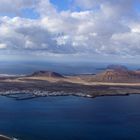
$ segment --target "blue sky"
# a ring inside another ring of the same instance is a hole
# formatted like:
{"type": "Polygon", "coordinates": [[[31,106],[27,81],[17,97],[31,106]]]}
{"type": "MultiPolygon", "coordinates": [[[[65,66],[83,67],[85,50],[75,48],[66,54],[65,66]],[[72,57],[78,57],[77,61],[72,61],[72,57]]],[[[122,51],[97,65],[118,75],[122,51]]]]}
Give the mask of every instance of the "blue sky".
{"type": "Polygon", "coordinates": [[[49,1],[51,2],[58,7],[56,8],[61,11],[62,10],[66,10],[70,8],[71,8],[73,1],[74,0],[53,0],[49,1]]]}
{"type": "Polygon", "coordinates": [[[23,9],[21,12],[21,16],[25,18],[34,19],[38,19],[39,18],[39,14],[32,9],[26,8],[27,9],[23,9]]]}
{"type": "Polygon", "coordinates": [[[127,61],[136,62],[140,56],[140,1],[138,0],[93,0],[26,0],[1,0],[0,3],[0,58],[5,59],[9,58],[12,59],[48,59],[55,59],[60,61],[67,60],[72,60],[72,58],[76,60],[86,61],[90,61],[94,58],[94,61],[127,61]],[[111,59],[115,57],[115,60],[111,59]]]}

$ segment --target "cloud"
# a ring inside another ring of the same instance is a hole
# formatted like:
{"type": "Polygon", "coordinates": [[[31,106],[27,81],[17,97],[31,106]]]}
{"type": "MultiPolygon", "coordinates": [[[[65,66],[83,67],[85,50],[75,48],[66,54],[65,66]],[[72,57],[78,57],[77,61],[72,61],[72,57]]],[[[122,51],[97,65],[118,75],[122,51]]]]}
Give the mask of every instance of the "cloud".
{"type": "Polygon", "coordinates": [[[0,44],[0,49],[3,49],[7,48],[6,44],[0,44]]]}
{"type": "Polygon", "coordinates": [[[0,18],[0,49],[7,51],[19,53],[34,53],[39,55],[46,54],[50,53],[55,55],[58,54],[82,54],[95,55],[99,54],[106,55],[117,55],[122,56],[126,55],[131,55],[131,56],[140,54],[140,46],[139,48],[140,40],[140,29],[139,31],[140,24],[139,17],[139,13],[136,9],[135,4],[140,1],[136,0],[96,0],[75,0],[75,6],[82,9],[79,11],[74,11],[70,9],[63,11],[58,11],[52,3],[48,0],[12,0],[2,0],[0,3],[0,11],[8,13],[12,12],[14,13],[19,12],[23,9],[30,8],[37,12],[41,16],[36,19],[23,18],[19,16],[9,18],[11,17],[5,16],[0,18]],[[1,8],[3,4],[3,8],[1,8]]]}
{"type": "Polygon", "coordinates": [[[0,3],[0,13],[3,14],[19,14],[22,9],[29,8],[35,8],[37,4],[39,1],[40,0],[1,0],[0,3]]]}

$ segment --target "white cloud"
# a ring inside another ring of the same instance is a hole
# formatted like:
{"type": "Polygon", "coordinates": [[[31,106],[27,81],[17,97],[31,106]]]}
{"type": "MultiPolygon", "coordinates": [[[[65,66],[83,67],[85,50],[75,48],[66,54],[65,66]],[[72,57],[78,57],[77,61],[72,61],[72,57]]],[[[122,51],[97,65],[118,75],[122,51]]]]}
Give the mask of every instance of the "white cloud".
{"type": "Polygon", "coordinates": [[[7,47],[6,44],[0,44],[0,49],[5,49],[7,47]]]}
{"type": "Polygon", "coordinates": [[[24,8],[33,8],[40,14],[40,18],[36,19],[29,19],[25,18],[17,17],[10,18],[6,16],[0,18],[0,49],[10,50],[12,52],[29,52],[33,53],[34,52],[38,54],[46,53],[57,54],[65,54],[69,53],[74,54],[86,53],[92,55],[99,54],[110,55],[108,54],[121,55],[139,55],[140,51],[140,46],[139,48],[140,40],[139,29],[140,25],[139,16],[135,9],[134,4],[137,0],[105,0],[107,1],[101,0],[75,0],[76,6],[81,7],[81,11],[72,11],[69,9],[66,11],[58,11],[52,3],[48,0],[12,0],[2,0],[0,3],[0,12],[20,12],[24,8]],[[12,7],[7,7],[11,5],[15,5],[12,7]],[[2,10],[2,4],[4,8],[2,10]]]}
{"type": "Polygon", "coordinates": [[[40,1],[38,0],[0,0],[0,10],[1,14],[4,13],[11,14],[15,13],[13,14],[18,14],[22,9],[27,8],[35,8],[36,4],[40,1]]]}

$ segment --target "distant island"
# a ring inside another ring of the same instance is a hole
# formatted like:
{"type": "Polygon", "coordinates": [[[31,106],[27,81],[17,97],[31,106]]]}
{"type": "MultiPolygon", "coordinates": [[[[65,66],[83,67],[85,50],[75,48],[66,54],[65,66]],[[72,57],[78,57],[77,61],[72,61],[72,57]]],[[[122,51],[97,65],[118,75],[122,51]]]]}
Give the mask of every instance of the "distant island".
{"type": "Polygon", "coordinates": [[[85,97],[93,98],[99,96],[105,96],[110,95],[108,96],[119,95],[127,95],[135,93],[138,94],[140,93],[140,70],[134,70],[136,71],[128,70],[125,66],[117,65],[110,65],[103,72],[93,75],[95,74],[83,74],[71,76],[68,76],[62,75],[56,72],[48,71],[38,71],[28,75],[22,76],[1,76],[0,79],[0,95],[6,96],[20,100],[29,99],[37,97],[52,96],[66,96],[71,95],[85,97]]]}

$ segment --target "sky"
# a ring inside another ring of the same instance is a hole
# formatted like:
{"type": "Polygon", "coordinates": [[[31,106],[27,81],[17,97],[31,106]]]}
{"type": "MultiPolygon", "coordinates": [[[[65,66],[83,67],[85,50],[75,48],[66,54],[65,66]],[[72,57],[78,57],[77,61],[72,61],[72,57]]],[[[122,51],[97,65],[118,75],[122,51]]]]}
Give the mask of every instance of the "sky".
{"type": "Polygon", "coordinates": [[[22,60],[50,60],[52,59],[58,61],[70,60],[87,61],[96,61],[102,62],[106,61],[119,62],[124,62],[139,63],[140,55],[140,0],[0,0],[0,59],[3,60],[21,59],[22,60]]]}

